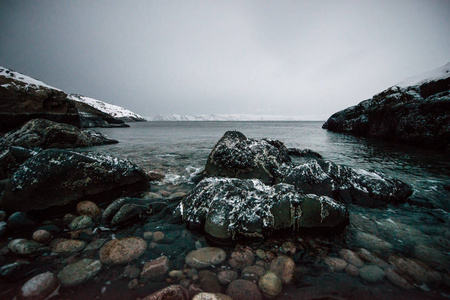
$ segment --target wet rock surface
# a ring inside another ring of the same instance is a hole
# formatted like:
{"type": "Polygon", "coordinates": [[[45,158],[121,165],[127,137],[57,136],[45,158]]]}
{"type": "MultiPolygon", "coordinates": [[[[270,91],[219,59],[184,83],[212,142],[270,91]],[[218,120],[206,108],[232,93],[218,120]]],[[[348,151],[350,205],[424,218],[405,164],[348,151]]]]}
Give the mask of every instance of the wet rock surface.
{"type": "Polygon", "coordinates": [[[18,146],[28,148],[32,148],[36,147],[45,149],[52,148],[68,148],[85,147],[97,145],[110,144],[118,143],[118,141],[109,138],[97,132],[90,130],[82,130],[69,124],[59,123],[44,119],[34,119],[25,124],[21,128],[8,133],[3,136],[3,143],[8,146],[18,146]]]}
{"type": "Polygon", "coordinates": [[[143,239],[136,237],[126,237],[124,238],[112,240],[108,242],[101,248],[99,253],[100,261],[104,264],[123,264],[128,263],[138,258],[145,252],[147,247],[147,243],[143,239]]]}
{"type": "Polygon", "coordinates": [[[82,153],[66,150],[49,149],[41,152],[24,162],[12,176],[5,189],[4,194],[0,201],[0,205],[6,209],[23,211],[40,210],[54,206],[66,204],[72,201],[80,200],[84,197],[91,195],[97,195],[117,189],[124,191],[131,190],[147,189],[149,185],[148,179],[142,169],[129,161],[94,153],[82,153]]]}
{"type": "MultiPolygon", "coordinates": [[[[323,124],[323,128],[338,132],[346,132],[358,135],[381,138],[392,142],[416,145],[429,148],[448,149],[450,138],[450,113],[450,80],[448,76],[439,80],[427,81],[418,85],[408,86],[393,86],[367,100],[361,102],[357,105],[347,108],[334,114],[323,124]]],[[[446,64],[447,72],[450,68],[450,64],[446,64]]]]}
{"type": "Polygon", "coordinates": [[[102,268],[102,263],[98,260],[86,259],[82,259],[77,262],[70,264],[65,267],[58,273],[58,277],[64,286],[76,286],[81,284],[89,280],[95,276],[102,268]]]}
{"type": "Polygon", "coordinates": [[[288,229],[295,231],[311,228],[333,228],[346,223],[348,219],[348,215],[344,206],[327,197],[301,194],[291,185],[281,184],[272,187],[265,185],[260,180],[247,180],[216,178],[208,178],[201,181],[187,197],[182,200],[180,207],[183,219],[192,228],[200,228],[213,238],[219,240],[229,240],[236,239],[240,235],[251,237],[261,237],[270,235],[273,230],[288,229]]]}

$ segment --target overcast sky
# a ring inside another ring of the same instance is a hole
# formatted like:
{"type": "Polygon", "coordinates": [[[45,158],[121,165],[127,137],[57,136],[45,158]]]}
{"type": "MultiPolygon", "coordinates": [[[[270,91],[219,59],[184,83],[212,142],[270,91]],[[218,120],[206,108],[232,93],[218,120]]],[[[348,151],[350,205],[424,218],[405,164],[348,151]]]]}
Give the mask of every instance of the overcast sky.
{"type": "Polygon", "coordinates": [[[29,75],[67,92],[78,93],[128,108],[144,116],[163,114],[252,114],[298,116],[307,119],[325,120],[333,113],[368,98],[405,78],[442,66],[450,61],[450,0],[359,1],[245,1],[125,1],[101,0],[71,1],[65,0],[43,1],[0,1],[0,65],[29,75]]]}

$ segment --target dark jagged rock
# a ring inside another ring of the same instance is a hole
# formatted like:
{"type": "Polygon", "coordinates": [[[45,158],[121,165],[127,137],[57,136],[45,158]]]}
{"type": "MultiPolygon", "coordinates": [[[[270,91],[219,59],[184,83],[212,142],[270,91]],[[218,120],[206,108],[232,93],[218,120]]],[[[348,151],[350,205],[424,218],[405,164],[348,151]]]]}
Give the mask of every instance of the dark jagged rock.
{"type": "MultiPolygon", "coordinates": [[[[11,146],[5,146],[1,140],[0,143],[0,181],[10,177],[19,167],[24,161],[33,156],[39,153],[42,149],[29,149],[21,147],[11,146]]],[[[4,190],[1,187],[4,185],[0,184],[0,191],[4,190]]]]}
{"type": "Polygon", "coordinates": [[[57,149],[51,149],[43,151],[24,162],[11,177],[7,184],[0,202],[0,206],[7,210],[21,211],[40,210],[55,206],[63,205],[73,201],[80,201],[90,196],[97,195],[100,200],[103,194],[111,191],[128,192],[134,192],[146,190],[149,186],[148,178],[143,170],[130,161],[94,153],[86,152],[81,153],[73,151],[57,149]]]}
{"type": "Polygon", "coordinates": [[[258,179],[267,184],[273,184],[278,174],[278,170],[282,164],[291,162],[285,146],[280,141],[247,139],[242,133],[235,131],[227,131],[214,147],[208,158],[205,168],[205,173],[209,175],[239,178],[242,179],[248,179],[253,178],[258,179]]]}
{"type": "Polygon", "coordinates": [[[376,95],[371,99],[363,101],[357,105],[345,109],[334,114],[323,124],[323,128],[337,132],[346,132],[358,135],[381,138],[389,141],[445,150],[450,148],[450,79],[450,63],[439,69],[442,74],[440,78],[419,81],[413,85],[401,84],[392,87],[376,95]]]}
{"type": "Polygon", "coordinates": [[[375,171],[367,171],[360,169],[354,169],[346,166],[338,165],[330,161],[316,158],[309,158],[296,165],[284,165],[280,171],[282,175],[278,178],[278,182],[292,184],[300,191],[304,193],[328,196],[344,203],[350,203],[373,207],[381,206],[390,203],[405,202],[412,193],[412,189],[406,184],[398,180],[375,171]]]}
{"type": "Polygon", "coordinates": [[[279,141],[248,139],[240,132],[227,132],[216,145],[209,156],[205,170],[205,174],[243,179],[252,178],[259,179],[266,184],[288,183],[294,185],[301,193],[312,194],[331,197],[342,202],[359,204],[373,207],[383,205],[388,203],[405,202],[412,192],[409,186],[400,181],[375,171],[356,170],[349,167],[338,165],[320,158],[320,154],[310,150],[293,150],[289,152],[298,154],[301,161],[297,164],[291,163],[286,147],[279,141]]]}
{"type": "Polygon", "coordinates": [[[98,145],[119,143],[118,141],[108,138],[100,133],[89,130],[81,130],[78,128],[69,124],[59,123],[44,119],[33,119],[28,122],[19,129],[6,134],[3,138],[3,142],[7,145],[12,146],[17,146],[30,148],[37,147],[46,149],[49,148],[65,148],[84,147],[98,145]]]}
{"type": "Polygon", "coordinates": [[[7,76],[0,76],[0,132],[5,132],[20,126],[31,119],[42,118],[48,119],[56,122],[65,123],[80,127],[79,115],[74,102],[66,98],[67,94],[61,91],[42,86],[27,84],[16,78],[7,76]]]}
{"type": "Polygon", "coordinates": [[[248,180],[221,178],[206,178],[200,182],[188,196],[183,199],[179,207],[183,219],[192,228],[204,230],[213,239],[220,241],[233,240],[240,236],[255,237],[269,236],[275,230],[285,230],[300,231],[313,228],[322,228],[324,232],[348,223],[348,214],[344,206],[327,197],[301,194],[292,185],[284,184],[269,186],[256,179],[248,180]]]}

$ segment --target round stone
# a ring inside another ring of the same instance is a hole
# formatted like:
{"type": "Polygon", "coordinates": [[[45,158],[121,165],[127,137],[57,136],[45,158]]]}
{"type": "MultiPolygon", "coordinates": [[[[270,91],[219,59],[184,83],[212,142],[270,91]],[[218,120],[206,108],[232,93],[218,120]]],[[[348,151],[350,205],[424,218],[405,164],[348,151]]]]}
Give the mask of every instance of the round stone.
{"type": "Polygon", "coordinates": [[[16,240],[12,240],[8,245],[8,248],[14,253],[24,255],[36,255],[44,253],[49,250],[41,244],[34,241],[23,239],[14,239],[16,240]]]}
{"type": "Polygon", "coordinates": [[[70,264],[63,268],[58,274],[58,276],[64,286],[76,286],[81,284],[91,279],[101,270],[102,266],[101,262],[98,260],[88,259],[86,258],[72,264],[70,264]]]}
{"type": "Polygon", "coordinates": [[[86,242],[79,240],[66,239],[60,238],[62,239],[57,239],[55,240],[51,243],[52,251],[56,253],[71,253],[78,252],[82,250],[86,247],[86,242]]]}
{"type": "Polygon", "coordinates": [[[51,240],[52,236],[52,234],[46,230],[42,230],[42,229],[34,232],[32,236],[33,240],[39,243],[45,244],[51,240]]]}
{"type": "Polygon", "coordinates": [[[262,300],[263,298],[260,289],[257,284],[256,284],[251,281],[239,279],[230,283],[230,285],[228,286],[226,294],[232,298],[233,299],[258,300],[262,300]]]}
{"type": "Polygon", "coordinates": [[[149,231],[147,231],[143,233],[143,238],[146,240],[151,240],[153,236],[153,232],[149,231]]]}
{"type": "Polygon", "coordinates": [[[412,289],[414,286],[410,283],[403,277],[396,272],[393,268],[387,268],[385,271],[386,277],[395,285],[403,289],[412,289]]]}
{"type": "Polygon", "coordinates": [[[348,249],[342,249],[339,253],[341,257],[345,259],[348,263],[354,265],[354,266],[359,268],[363,266],[364,264],[364,263],[356,253],[348,249]]]}
{"type": "Polygon", "coordinates": [[[333,257],[326,257],[324,260],[325,264],[331,268],[333,270],[338,272],[344,270],[347,266],[348,265],[346,261],[344,259],[333,257]]]}
{"type": "Polygon", "coordinates": [[[353,265],[350,264],[349,263],[345,269],[345,272],[349,275],[355,277],[357,277],[359,274],[359,269],[353,265]]]}
{"type": "Polygon", "coordinates": [[[57,289],[59,285],[59,281],[56,275],[51,272],[46,272],[33,277],[24,284],[21,289],[20,293],[23,298],[28,299],[26,298],[35,299],[45,299],[57,289]]]}
{"type": "Polygon", "coordinates": [[[259,287],[261,288],[262,292],[272,297],[274,297],[280,294],[282,289],[282,282],[280,278],[273,272],[269,271],[259,279],[259,287]]]}
{"type": "Polygon", "coordinates": [[[223,249],[215,247],[206,247],[190,252],[186,257],[186,264],[194,268],[198,269],[216,265],[221,264],[226,258],[226,253],[223,249]]]}
{"type": "Polygon", "coordinates": [[[271,263],[270,267],[270,271],[274,272],[282,281],[283,284],[288,284],[293,280],[295,272],[295,264],[294,260],[290,257],[286,256],[277,256],[271,263]]]}
{"type": "Polygon", "coordinates": [[[194,300],[233,300],[232,298],[224,294],[218,293],[212,293],[202,292],[197,294],[191,299],[194,300]]]}
{"type": "Polygon", "coordinates": [[[385,274],[385,273],[380,267],[373,265],[369,265],[371,266],[366,266],[359,269],[359,274],[361,278],[369,282],[374,283],[380,281],[384,278],[385,274]]]}
{"type": "Polygon", "coordinates": [[[141,238],[137,237],[126,237],[123,238],[112,240],[107,243],[101,248],[99,253],[100,261],[105,264],[125,264],[134,260],[140,257],[146,251],[147,245],[145,241],[141,238]]]}
{"type": "Polygon", "coordinates": [[[153,233],[153,241],[157,243],[162,242],[160,241],[164,240],[165,235],[164,233],[160,231],[157,231],[153,233]]]}
{"type": "Polygon", "coordinates": [[[229,285],[230,283],[238,278],[238,274],[236,271],[232,270],[225,270],[220,272],[219,272],[217,276],[220,284],[223,285],[229,285]]]}
{"type": "Polygon", "coordinates": [[[91,217],[83,215],[76,217],[68,226],[70,230],[78,230],[90,228],[94,225],[91,217]]]}
{"type": "Polygon", "coordinates": [[[237,248],[231,255],[231,259],[230,257],[229,263],[232,268],[238,269],[242,269],[253,264],[256,255],[255,254],[251,248],[246,246],[247,247],[237,247],[237,248]]]}
{"type": "Polygon", "coordinates": [[[77,204],[77,209],[76,207],[77,213],[81,216],[87,216],[93,219],[99,218],[100,217],[102,213],[100,209],[94,202],[90,201],[82,201],[77,204]]]}

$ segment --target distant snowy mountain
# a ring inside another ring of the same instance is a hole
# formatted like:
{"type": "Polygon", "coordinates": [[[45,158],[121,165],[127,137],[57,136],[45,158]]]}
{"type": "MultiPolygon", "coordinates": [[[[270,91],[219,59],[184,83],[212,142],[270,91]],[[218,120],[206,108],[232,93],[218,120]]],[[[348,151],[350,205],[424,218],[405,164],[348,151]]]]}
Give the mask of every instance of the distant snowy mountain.
{"type": "MultiPolygon", "coordinates": [[[[92,107],[113,117],[126,121],[145,121],[145,119],[139,115],[131,111],[119,106],[106,103],[105,102],[88,97],[75,94],[67,93],[67,98],[75,101],[82,102],[92,107]]],[[[50,86],[41,81],[15,71],[0,66],[0,76],[14,80],[9,83],[1,85],[1,87],[26,91],[32,89],[36,91],[44,89],[50,89],[60,91],[60,89],[50,86]]]]}
{"type": "Polygon", "coordinates": [[[169,115],[159,115],[152,117],[147,118],[148,121],[300,121],[305,120],[304,118],[296,117],[277,116],[265,115],[256,115],[234,114],[216,114],[204,115],[200,114],[190,115],[184,115],[173,114],[169,115]]]}

